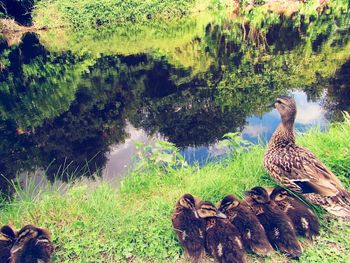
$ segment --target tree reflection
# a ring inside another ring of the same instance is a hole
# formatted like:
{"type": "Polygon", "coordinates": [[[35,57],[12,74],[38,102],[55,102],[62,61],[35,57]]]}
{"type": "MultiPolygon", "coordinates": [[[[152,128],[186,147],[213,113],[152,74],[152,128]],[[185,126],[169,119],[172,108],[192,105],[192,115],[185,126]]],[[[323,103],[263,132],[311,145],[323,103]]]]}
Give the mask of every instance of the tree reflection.
{"type": "Polygon", "coordinates": [[[327,95],[324,100],[323,105],[327,112],[328,118],[335,121],[339,121],[343,120],[342,111],[346,111],[350,114],[350,60],[342,66],[337,72],[335,76],[329,80],[328,85],[326,85],[326,89],[327,95]]]}
{"type": "MultiPolygon", "coordinates": [[[[339,119],[339,110],[349,110],[349,26],[345,17],[331,13],[325,17],[320,17],[311,23],[284,18],[280,20],[253,24],[240,20],[232,21],[228,19],[217,22],[206,23],[200,34],[195,21],[189,22],[185,42],[177,46],[173,43],[170,49],[160,48],[139,54],[139,49],[131,50],[137,45],[133,43],[127,49],[127,55],[104,55],[101,50],[114,43],[97,42],[99,53],[84,51],[47,51],[35,34],[26,35],[20,45],[10,47],[5,43],[0,43],[0,128],[1,132],[0,151],[0,172],[8,179],[14,178],[20,171],[29,171],[38,167],[46,169],[50,181],[57,177],[64,180],[85,175],[91,175],[105,166],[110,145],[122,144],[127,136],[125,129],[127,121],[151,135],[159,134],[180,147],[211,145],[228,132],[242,130],[249,116],[262,115],[268,110],[266,106],[278,96],[293,90],[304,90],[310,99],[316,100],[327,90],[327,97],[324,104],[331,118],[339,119]],[[197,29],[191,37],[191,26],[197,29]]],[[[0,178],[2,192],[8,191],[5,180],[0,178]]],[[[166,41],[162,38],[163,48],[166,41]]]]}

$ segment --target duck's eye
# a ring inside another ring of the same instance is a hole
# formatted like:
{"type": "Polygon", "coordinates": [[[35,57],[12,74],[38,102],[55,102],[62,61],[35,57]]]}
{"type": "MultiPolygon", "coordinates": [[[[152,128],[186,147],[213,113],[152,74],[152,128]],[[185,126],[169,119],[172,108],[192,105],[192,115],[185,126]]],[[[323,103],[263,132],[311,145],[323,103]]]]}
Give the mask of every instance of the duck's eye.
{"type": "Polygon", "coordinates": [[[282,104],[282,102],[279,98],[278,100],[277,98],[276,103],[281,104],[282,104]]]}
{"type": "Polygon", "coordinates": [[[225,207],[225,208],[231,205],[232,203],[233,202],[228,202],[224,204],[223,207],[225,207]]]}

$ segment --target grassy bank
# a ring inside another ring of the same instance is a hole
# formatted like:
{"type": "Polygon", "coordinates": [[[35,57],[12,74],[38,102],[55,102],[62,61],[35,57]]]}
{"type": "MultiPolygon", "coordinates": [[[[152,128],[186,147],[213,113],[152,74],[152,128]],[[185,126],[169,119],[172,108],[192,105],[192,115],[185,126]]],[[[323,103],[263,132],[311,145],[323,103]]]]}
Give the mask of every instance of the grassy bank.
{"type": "MultiPolygon", "coordinates": [[[[128,177],[123,181],[119,190],[115,190],[105,182],[95,187],[80,183],[70,184],[64,194],[43,189],[35,195],[31,191],[23,192],[19,191],[16,200],[11,203],[4,203],[1,209],[0,224],[9,223],[17,227],[30,223],[47,227],[51,230],[56,247],[55,262],[116,262],[120,261],[145,262],[173,262],[177,260],[183,261],[182,252],[177,242],[171,226],[170,218],[173,207],[179,196],[186,191],[217,203],[224,195],[231,193],[241,196],[244,190],[256,185],[268,186],[273,184],[262,167],[263,146],[252,146],[249,151],[238,149],[235,155],[219,162],[209,164],[203,167],[186,165],[174,148],[166,143],[162,143],[151,151],[146,147],[140,154],[141,160],[128,177]],[[170,153],[165,153],[162,149],[167,149],[170,153]]],[[[332,125],[328,131],[323,133],[315,129],[297,138],[299,143],[308,147],[318,155],[340,178],[349,190],[350,186],[349,174],[350,168],[350,118],[343,123],[332,125]]],[[[305,249],[301,262],[348,262],[350,255],[350,222],[336,221],[322,215],[322,228],[321,235],[313,245],[302,240],[305,249]]],[[[286,258],[276,253],[265,262],[282,262],[286,258]]],[[[235,145],[234,140],[230,140],[228,145],[235,145]]],[[[259,261],[256,257],[253,261],[259,261]]]]}
{"type": "Polygon", "coordinates": [[[143,23],[154,20],[167,20],[186,16],[195,11],[195,9],[202,8],[207,4],[194,0],[157,0],[153,1],[131,0],[127,1],[119,0],[104,0],[100,1],[94,0],[54,0],[52,1],[38,1],[34,8],[33,16],[33,20],[36,25],[41,26],[56,27],[65,26],[72,27],[77,29],[103,26],[114,26],[123,23],[143,23]]]}

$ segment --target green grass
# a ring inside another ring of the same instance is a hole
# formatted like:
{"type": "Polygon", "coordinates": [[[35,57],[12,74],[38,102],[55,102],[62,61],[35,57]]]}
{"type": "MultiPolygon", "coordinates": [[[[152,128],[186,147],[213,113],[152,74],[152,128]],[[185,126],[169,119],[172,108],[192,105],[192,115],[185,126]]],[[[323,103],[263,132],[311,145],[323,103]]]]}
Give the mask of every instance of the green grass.
{"type": "Polygon", "coordinates": [[[157,21],[169,21],[173,23],[181,23],[180,18],[186,17],[210,9],[218,10],[219,9],[228,9],[232,8],[233,2],[230,0],[126,0],[52,0],[36,0],[34,5],[33,14],[33,21],[36,27],[40,28],[44,27],[53,28],[69,27],[78,30],[104,27],[115,28],[114,26],[127,25],[131,26],[136,24],[140,25],[147,24],[157,21]]]}
{"type": "MultiPolygon", "coordinates": [[[[117,262],[121,261],[146,262],[167,262],[184,261],[181,248],[178,244],[172,229],[170,218],[175,202],[185,191],[217,203],[224,195],[231,193],[241,197],[244,191],[256,185],[267,186],[273,185],[262,165],[264,146],[253,146],[247,151],[240,149],[224,160],[208,164],[203,167],[188,166],[173,147],[167,143],[160,143],[153,148],[141,146],[140,156],[141,160],[125,179],[117,191],[106,183],[87,185],[82,183],[70,184],[64,193],[43,188],[39,193],[32,193],[36,190],[32,187],[25,192],[18,189],[16,199],[10,203],[2,203],[0,224],[10,224],[19,227],[29,223],[47,227],[51,230],[56,249],[55,256],[56,262],[117,262]]],[[[350,168],[350,120],[348,119],[343,123],[334,124],[325,132],[315,129],[298,136],[298,142],[314,151],[341,179],[348,189],[350,188],[349,172],[350,168]]],[[[350,254],[350,223],[328,217],[321,214],[322,226],[321,236],[312,244],[302,240],[304,251],[300,262],[349,262],[350,254]]],[[[277,252],[265,262],[285,262],[286,258],[277,252]]],[[[230,140],[230,144],[235,145],[238,141],[230,140]]],[[[252,257],[253,261],[262,260],[252,257]]]]}
{"type": "Polygon", "coordinates": [[[38,1],[34,7],[33,18],[35,24],[40,27],[43,26],[53,27],[66,26],[72,27],[77,29],[104,26],[114,26],[121,23],[146,23],[153,20],[166,20],[183,17],[189,15],[194,9],[196,4],[196,0],[130,0],[126,1],[120,0],[51,0],[49,1],[38,1]]]}

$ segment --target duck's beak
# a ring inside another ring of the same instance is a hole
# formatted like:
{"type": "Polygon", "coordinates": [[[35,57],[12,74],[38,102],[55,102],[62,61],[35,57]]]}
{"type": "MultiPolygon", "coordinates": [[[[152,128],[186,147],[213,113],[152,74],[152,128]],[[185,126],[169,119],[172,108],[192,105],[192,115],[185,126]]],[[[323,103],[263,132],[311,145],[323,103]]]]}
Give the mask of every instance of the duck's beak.
{"type": "Polygon", "coordinates": [[[226,215],[219,211],[218,212],[216,216],[218,218],[225,219],[228,217],[226,215]]]}

